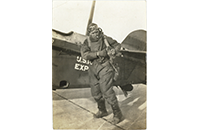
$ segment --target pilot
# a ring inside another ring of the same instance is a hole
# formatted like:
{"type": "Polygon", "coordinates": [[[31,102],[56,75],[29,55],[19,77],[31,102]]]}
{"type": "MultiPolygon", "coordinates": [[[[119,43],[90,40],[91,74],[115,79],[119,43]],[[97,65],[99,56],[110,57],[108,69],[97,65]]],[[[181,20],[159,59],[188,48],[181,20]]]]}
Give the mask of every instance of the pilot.
{"type": "Polygon", "coordinates": [[[117,98],[113,88],[114,77],[115,71],[113,67],[110,62],[110,52],[111,50],[113,55],[119,51],[121,47],[121,45],[115,40],[114,40],[110,37],[105,36],[103,33],[101,28],[99,28],[97,24],[93,23],[91,23],[88,28],[87,33],[88,37],[81,46],[81,54],[83,59],[89,60],[92,62],[92,66],[91,64],[88,71],[89,75],[89,80],[91,89],[91,93],[97,104],[99,111],[93,117],[100,118],[108,115],[105,105],[105,100],[110,104],[113,111],[113,117],[112,124],[116,124],[122,121],[123,120],[123,116],[121,111],[119,107],[117,98]],[[113,49],[108,49],[107,45],[105,44],[105,40],[107,40],[107,41],[112,48],[113,49]],[[113,52],[114,49],[114,54],[113,52]]]}

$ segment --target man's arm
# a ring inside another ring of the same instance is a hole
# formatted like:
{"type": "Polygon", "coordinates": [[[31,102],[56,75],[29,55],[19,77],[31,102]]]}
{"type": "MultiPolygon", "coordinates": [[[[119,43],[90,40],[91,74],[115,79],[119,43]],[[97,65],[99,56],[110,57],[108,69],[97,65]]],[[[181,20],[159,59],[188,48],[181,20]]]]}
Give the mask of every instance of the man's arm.
{"type": "Polygon", "coordinates": [[[82,58],[88,60],[92,60],[96,59],[100,56],[101,57],[103,57],[107,55],[106,49],[104,49],[101,51],[91,51],[90,46],[89,48],[87,38],[81,46],[81,54],[82,58]]]}
{"type": "Polygon", "coordinates": [[[92,60],[97,58],[96,52],[92,52],[89,47],[88,45],[87,38],[81,46],[81,54],[82,58],[88,60],[92,60]]]}
{"type": "Polygon", "coordinates": [[[121,48],[121,44],[120,44],[115,40],[110,37],[106,36],[107,42],[108,40],[109,45],[115,49],[115,53],[118,53],[119,52],[121,48]]]}

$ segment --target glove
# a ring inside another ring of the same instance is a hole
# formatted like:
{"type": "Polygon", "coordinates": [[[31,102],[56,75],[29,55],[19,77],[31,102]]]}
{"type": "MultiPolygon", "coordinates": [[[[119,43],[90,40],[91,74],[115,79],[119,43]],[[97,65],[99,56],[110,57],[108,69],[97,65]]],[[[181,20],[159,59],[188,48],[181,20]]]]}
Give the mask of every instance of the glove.
{"type": "Polygon", "coordinates": [[[108,56],[109,55],[115,55],[116,54],[116,50],[113,48],[109,49],[107,51],[108,56]]]}
{"type": "Polygon", "coordinates": [[[97,52],[98,56],[103,57],[107,56],[107,52],[106,49],[101,50],[103,51],[99,51],[97,52]]]}

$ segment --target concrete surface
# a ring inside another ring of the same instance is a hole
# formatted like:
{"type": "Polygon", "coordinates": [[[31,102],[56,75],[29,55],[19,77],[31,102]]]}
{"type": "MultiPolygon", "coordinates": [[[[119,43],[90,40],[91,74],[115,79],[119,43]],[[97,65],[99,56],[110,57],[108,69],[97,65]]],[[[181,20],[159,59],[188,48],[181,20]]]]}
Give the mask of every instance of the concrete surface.
{"type": "Polygon", "coordinates": [[[113,114],[112,115],[112,110],[109,104],[106,104],[106,105],[109,115],[105,117],[97,119],[93,118],[93,114],[97,112],[97,105],[92,97],[90,92],[90,88],[68,89],[59,89],[55,91],[53,91],[53,126],[54,130],[65,129],[80,129],[107,130],[127,130],[146,129],[146,85],[142,84],[133,85],[134,89],[132,91],[128,92],[128,97],[125,97],[122,92],[121,89],[114,87],[119,103],[119,105],[125,118],[123,121],[116,125],[109,124],[112,120],[113,114]]]}

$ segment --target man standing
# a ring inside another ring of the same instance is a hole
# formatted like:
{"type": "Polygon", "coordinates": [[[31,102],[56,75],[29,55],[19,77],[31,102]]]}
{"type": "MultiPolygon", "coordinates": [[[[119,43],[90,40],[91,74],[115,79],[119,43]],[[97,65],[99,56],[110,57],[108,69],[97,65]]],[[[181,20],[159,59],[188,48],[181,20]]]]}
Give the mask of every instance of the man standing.
{"type": "Polygon", "coordinates": [[[100,118],[108,115],[105,105],[105,100],[111,105],[113,112],[113,119],[112,124],[116,124],[122,121],[123,120],[123,116],[118,104],[118,102],[114,91],[113,88],[114,77],[115,71],[113,67],[110,62],[110,54],[114,55],[120,50],[121,46],[119,43],[111,38],[105,36],[100,28],[98,28],[97,24],[91,23],[88,28],[87,33],[89,37],[84,42],[81,46],[81,54],[84,59],[89,60],[92,62],[92,66],[91,64],[88,71],[89,73],[89,78],[91,89],[91,93],[93,97],[97,103],[99,111],[93,117],[100,118]],[[110,44],[110,49],[106,43],[106,42],[110,44]]]}

